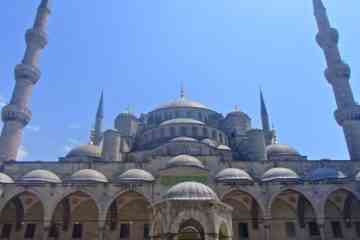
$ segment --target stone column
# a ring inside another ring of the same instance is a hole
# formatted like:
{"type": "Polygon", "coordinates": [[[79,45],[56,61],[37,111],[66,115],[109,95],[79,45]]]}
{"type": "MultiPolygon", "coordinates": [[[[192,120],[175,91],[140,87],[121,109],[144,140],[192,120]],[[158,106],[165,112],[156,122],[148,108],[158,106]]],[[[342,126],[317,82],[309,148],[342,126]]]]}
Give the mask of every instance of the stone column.
{"type": "Polygon", "coordinates": [[[21,64],[17,65],[15,69],[15,77],[16,83],[10,103],[5,106],[2,111],[2,119],[4,123],[0,138],[0,163],[11,160],[16,160],[19,147],[20,147],[22,134],[22,129],[28,124],[31,119],[32,114],[28,107],[29,99],[32,93],[32,88],[40,78],[40,72],[37,65],[40,52],[47,44],[46,28],[48,17],[50,13],[50,0],[42,0],[38,10],[34,25],[26,34],[26,41],[27,47],[21,64]]]}
{"type": "Polygon", "coordinates": [[[50,229],[50,225],[49,223],[45,223],[43,227],[42,240],[48,240],[50,229]]]}

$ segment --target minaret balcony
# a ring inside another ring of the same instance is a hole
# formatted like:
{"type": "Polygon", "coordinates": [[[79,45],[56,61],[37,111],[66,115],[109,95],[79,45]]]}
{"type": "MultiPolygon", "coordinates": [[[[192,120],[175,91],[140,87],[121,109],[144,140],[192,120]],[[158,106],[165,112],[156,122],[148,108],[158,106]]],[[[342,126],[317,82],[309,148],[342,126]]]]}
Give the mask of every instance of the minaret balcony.
{"type": "Polygon", "coordinates": [[[15,69],[15,79],[18,81],[25,79],[32,82],[32,84],[36,84],[40,78],[41,77],[41,73],[39,69],[34,66],[27,64],[18,64],[15,69]]]}
{"type": "Polygon", "coordinates": [[[29,29],[26,33],[26,42],[28,46],[32,46],[34,45],[37,47],[42,49],[45,48],[48,43],[48,38],[46,33],[38,29],[29,29]]]}
{"type": "Polygon", "coordinates": [[[344,122],[349,121],[360,121],[360,105],[353,105],[355,106],[351,106],[341,109],[337,109],[334,114],[335,116],[335,118],[339,125],[342,126],[344,122]]]}
{"type": "Polygon", "coordinates": [[[3,122],[11,121],[15,121],[19,122],[25,126],[30,122],[32,115],[31,111],[29,109],[25,108],[19,108],[17,105],[13,104],[9,104],[5,106],[2,111],[2,118],[3,122]]]}
{"type": "Polygon", "coordinates": [[[339,39],[339,34],[336,28],[331,28],[327,31],[323,32],[324,31],[319,32],[316,36],[316,40],[320,47],[324,49],[327,49],[332,48],[337,46],[339,39]]]}

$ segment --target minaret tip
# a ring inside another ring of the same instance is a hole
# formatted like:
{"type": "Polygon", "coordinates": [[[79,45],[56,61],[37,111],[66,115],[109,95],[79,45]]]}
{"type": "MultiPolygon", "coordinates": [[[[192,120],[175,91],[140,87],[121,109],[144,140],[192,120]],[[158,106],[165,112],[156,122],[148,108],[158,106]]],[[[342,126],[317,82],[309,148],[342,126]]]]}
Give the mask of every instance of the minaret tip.
{"type": "Polygon", "coordinates": [[[185,83],[181,82],[180,94],[180,98],[184,98],[185,97],[185,93],[184,84],[185,83]]]}

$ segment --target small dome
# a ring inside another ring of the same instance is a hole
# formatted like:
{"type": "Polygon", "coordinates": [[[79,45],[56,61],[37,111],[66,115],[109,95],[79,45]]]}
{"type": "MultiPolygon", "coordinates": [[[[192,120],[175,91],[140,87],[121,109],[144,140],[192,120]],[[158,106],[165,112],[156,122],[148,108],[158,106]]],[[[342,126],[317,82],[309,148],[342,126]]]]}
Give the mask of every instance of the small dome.
{"type": "Polygon", "coordinates": [[[209,187],[201,183],[195,182],[184,182],[177,184],[169,189],[165,195],[164,198],[168,200],[218,200],[218,198],[215,192],[209,187]]]}
{"type": "Polygon", "coordinates": [[[108,182],[107,178],[102,173],[92,169],[83,169],[76,172],[70,177],[70,181],[77,182],[104,182],[102,183],[108,182]]]}
{"type": "Polygon", "coordinates": [[[298,151],[297,151],[291,147],[285,144],[273,144],[266,147],[266,151],[269,159],[271,157],[282,156],[286,155],[287,156],[294,156],[294,155],[298,156],[300,155],[298,151]]]}
{"type": "Polygon", "coordinates": [[[249,174],[245,171],[241,169],[235,168],[228,168],[221,170],[216,176],[215,178],[216,182],[236,182],[253,183],[253,180],[249,174]]]}
{"type": "Polygon", "coordinates": [[[208,107],[198,102],[190,100],[182,96],[183,97],[181,97],[177,99],[159,106],[155,110],[165,109],[170,108],[195,108],[208,109],[208,107]]]}
{"type": "Polygon", "coordinates": [[[227,116],[231,116],[238,117],[246,118],[246,119],[250,120],[250,117],[245,113],[239,110],[235,110],[233,111],[228,113],[227,116]]]}
{"type": "Polygon", "coordinates": [[[188,118],[177,118],[169,120],[168,120],[161,123],[160,126],[162,126],[174,124],[193,124],[204,125],[204,123],[200,121],[194,119],[188,118]]]}
{"type": "Polygon", "coordinates": [[[152,182],[155,180],[152,174],[144,170],[140,169],[130,169],[123,173],[119,176],[116,179],[117,182],[152,182]]]}
{"type": "Polygon", "coordinates": [[[47,183],[60,183],[62,182],[60,178],[54,173],[50,171],[46,170],[38,169],[39,170],[34,170],[26,174],[19,179],[22,182],[28,182],[47,183]]]}
{"type": "Polygon", "coordinates": [[[178,137],[174,138],[170,141],[173,142],[197,142],[199,141],[195,139],[190,137],[178,137]]]}
{"type": "Polygon", "coordinates": [[[100,158],[101,156],[101,148],[98,146],[90,144],[84,144],[86,145],[81,145],[71,150],[66,156],[67,158],[76,157],[89,157],[100,158]]]}
{"type": "Polygon", "coordinates": [[[167,168],[176,167],[193,167],[204,168],[204,166],[202,162],[198,159],[192,156],[188,155],[179,155],[175,157],[174,157],[168,161],[167,165],[167,168]]]}
{"type": "Polygon", "coordinates": [[[222,150],[231,151],[231,148],[229,146],[225,145],[219,145],[217,148],[217,149],[222,150]]]}
{"type": "Polygon", "coordinates": [[[338,180],[345,179],[346,177],[346,175],[342,172],[334,168],[324,167],[319,167],[321,168],[317,168],[310,172],[308,179],[311,181],[317,181],[334,180],[338,180]]]}
{"type": "Polygon", "coordinates": [[[297,173],[296,174],[293,170],[286,168],[276,167],[278,168],[272,168],[265,172],[262,177],[262,181],[266,182],[275,181],[283,182],[294,181],[300,181],[300,179],[297,173]]]}
{"type": "Polygon", "coordinates": [[[9,176],[4,173],[0,173],[0,184],[14,183],[13,179],[9,176]]]}
{"type": "Polygon", "coordinates": [[[201,142],[215,148],[218,146],[218,143],[214,140],[207,138],[202,140],[201,141],[201,142]]]}

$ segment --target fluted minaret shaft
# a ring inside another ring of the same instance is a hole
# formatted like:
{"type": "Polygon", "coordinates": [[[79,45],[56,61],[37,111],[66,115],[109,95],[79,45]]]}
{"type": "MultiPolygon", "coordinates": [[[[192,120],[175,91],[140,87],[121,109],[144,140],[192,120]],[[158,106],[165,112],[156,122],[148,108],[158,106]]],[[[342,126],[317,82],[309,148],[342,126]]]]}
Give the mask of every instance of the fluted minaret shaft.
{"type": "Polygon", "coordinates": [[[0,162],[12,160],[16,160],[18,151],[21,141],[22,133],[22,129],[28,124],[31,119],[31,112],[28,108],[29,99],[32,93],[32,88],[40,78],[41,74],[37,67],[38,63],[38,59],[41,51],[47,44],[47,37],[46,30],[48,19],[50,12],[50,0],[42,0],[39,6],[33,27],[26,32],[26,50],[21,63],[15,67],[15,79],[16,81],[12,96],[9,104],[4,107],[2,111],[2,119],[4,123],[0,139],[0,162]]]}
{"type": "Polygon", "coordinates": [[[343,128],[349,152],[351,159],[360,160],[360,107],[356,104],[350,84],[349,79],[350,81],[351,72],[350,67],[342,60],[339,48],[338,47],[339,36],[338,31],[334,28],[332,28],[328,17],[327,12],[322,0],[313,0],[314,12],[318,28],[318,33],[316,37],[317,42],[323,50],[325,56],[327,67],[325,71],[325,77],[331,85],[333,89],[338,109],[335,112],[335,117],[337,121],[343,128]]]}
{"type": "Polygon", "coordinates": [[[102,138],[103,133],[102,132],[102,123],[104,115],[103,105],[104,97],[102,92],[101,95],[97,111],[95,120],[95,124],[93,132],[91,138],[92,138],[91,140],[94,145],[100,145],[102,138]]]}

